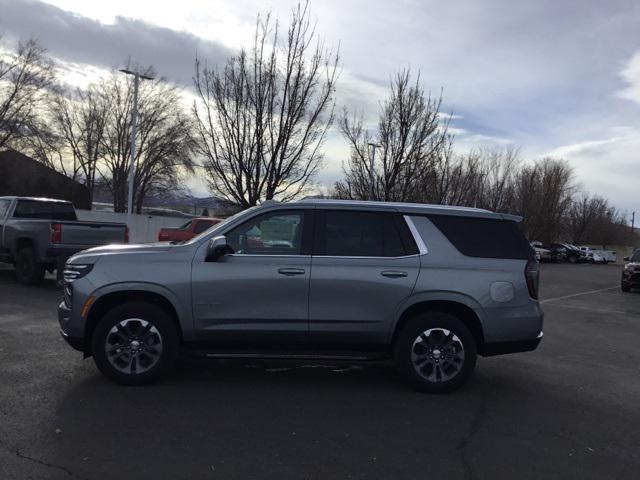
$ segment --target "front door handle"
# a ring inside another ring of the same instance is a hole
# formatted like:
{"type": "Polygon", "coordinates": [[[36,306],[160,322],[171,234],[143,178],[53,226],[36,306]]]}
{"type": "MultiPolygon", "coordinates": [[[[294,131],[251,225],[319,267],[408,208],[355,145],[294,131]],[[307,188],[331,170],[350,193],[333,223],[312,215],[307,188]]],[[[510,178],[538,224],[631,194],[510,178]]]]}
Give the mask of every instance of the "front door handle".
{"type": "Polygon", "coordinates": [[[278,273],[283,275],[290,276],[301,275],[305,274],[305,270],[300,268],[280,268],[279,270],[278,268],[278,273]]]}
{"type": "Polygon", "coordinates": [[[388,270],[381,272],[381,275],[390,278],[396,278],[407,277],[408,273],[404,271],[388,270]]]}

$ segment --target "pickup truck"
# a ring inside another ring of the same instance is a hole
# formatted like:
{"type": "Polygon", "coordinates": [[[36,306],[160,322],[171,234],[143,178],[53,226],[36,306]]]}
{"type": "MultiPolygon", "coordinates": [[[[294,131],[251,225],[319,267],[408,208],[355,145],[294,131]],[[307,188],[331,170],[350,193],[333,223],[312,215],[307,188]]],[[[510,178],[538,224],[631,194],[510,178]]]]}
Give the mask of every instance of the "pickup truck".
{"type": "Polygon", "coordinates": [[[221,219],[206,217],[198,217],[190,220],[180,227],[174,228],[165,227],[160,230],[158,234],[158,241],[163,242],[174,242],[178,243],[190,240],[192,238],[213,226],[221,222],[221,219]]]}
{"type": "Polygon", "coordinates": [[[36,284],[42,281],[45,271],[57,270],[58,280],[61,281],[64,263],[67,258],[80,251],[97,246],[116,243],[128,243],[128,229],[125,223],[81,222],[77,220],[77,215],[71,202],[44,198],[20,197],[6,197],[0,197],[0,262],[15,264],[17,279],[22,283],[28,285],[36,284]]]}

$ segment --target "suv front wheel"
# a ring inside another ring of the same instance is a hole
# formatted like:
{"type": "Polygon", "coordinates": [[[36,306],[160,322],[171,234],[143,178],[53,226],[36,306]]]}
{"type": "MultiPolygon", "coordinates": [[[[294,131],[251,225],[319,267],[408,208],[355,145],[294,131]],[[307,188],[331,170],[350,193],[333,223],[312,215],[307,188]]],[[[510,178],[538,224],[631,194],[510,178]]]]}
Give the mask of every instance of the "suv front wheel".
{"type": "Polygon", "coordinates": [[[477,356],[477,347],[474,337],[464,323],[454,316],[445,312],[425,312],[414,317],[401,329],[395,344],[395,359],[400,372],[416,390],[433,393],[443,393],[452,391],[462,386],[474,370],[477,356]]]}
{"type": "Polygon", "coordinates": [[[114,308],[106,313],[95,328],[92,339],[92,351],[96,365],[105,376],[118,383],[130,385],[140,385],[149,383],[163,376],[171,366],[178,352],[178,338],[175,326],[169,314],[162,308],[154,304],[143,302],[129,302],[114,308]]]}

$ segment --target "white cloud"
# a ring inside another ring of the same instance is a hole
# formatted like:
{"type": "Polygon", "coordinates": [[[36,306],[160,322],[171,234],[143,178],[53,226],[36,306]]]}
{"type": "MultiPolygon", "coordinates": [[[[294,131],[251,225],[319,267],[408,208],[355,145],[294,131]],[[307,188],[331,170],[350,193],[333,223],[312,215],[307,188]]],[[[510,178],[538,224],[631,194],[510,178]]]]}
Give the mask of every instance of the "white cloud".
{"type": "Polygon", "coordinates": [[[623,210],[632,211],[640,209],[640,197],[638,193],[638,183],[640,176],[640,167],[638,161],[638,152],[640,152],[640,132],[634,131],[633,127],[618,127],[611,130],[612,136],[602,139],[560,146],[548,152],[548,155],[565,159],[572,165],[583,190],[604,195],[617,207],[623,210]]]}
{"type": "Polygon", "coordinates": [[[640,51],[638,51],[629,59],[626,66],[620,73],[620,77],[627,83],[626,87],[616,93],[618,97],[630,100],[640,104],[640,51]]]}

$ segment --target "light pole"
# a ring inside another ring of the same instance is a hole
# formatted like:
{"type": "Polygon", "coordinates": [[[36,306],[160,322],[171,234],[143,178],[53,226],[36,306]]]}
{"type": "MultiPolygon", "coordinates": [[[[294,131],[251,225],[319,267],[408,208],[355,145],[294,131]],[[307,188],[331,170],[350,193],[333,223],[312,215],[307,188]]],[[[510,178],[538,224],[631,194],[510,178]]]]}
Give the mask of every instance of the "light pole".
{"type": "Polygon", "coordinates": [[[381,145],[369,141],[368,146],[372,147],[372,153],[370,161],[370,200],[374,200],[374,185],[375,177],[374,173],[375,161],[375,154],[376,148],[381,147],[381,145]]]}
{"type": "Polygon", "coordinates": [[[128,197],[127,224],[131,227],[131,218],[133,207],[133,196],[135,167],[136,145],[135,140],[136,140],[138,113],[138,99],[139,83],[140,79],[153,80],[153,77],[145,75],[125,69],[121,69],[120,72],[134,76],[134,91],[132,113],[132,126],[130,142],[130,167],[128,183],[128,197]]]}

